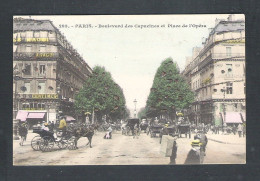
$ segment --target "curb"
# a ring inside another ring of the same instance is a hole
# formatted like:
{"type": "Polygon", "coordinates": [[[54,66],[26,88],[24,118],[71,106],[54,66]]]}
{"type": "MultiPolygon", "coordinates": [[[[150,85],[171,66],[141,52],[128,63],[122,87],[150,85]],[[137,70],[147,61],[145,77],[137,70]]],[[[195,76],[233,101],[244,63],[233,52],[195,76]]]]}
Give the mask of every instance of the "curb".
{"type": "Polygon", "coordinates": [[[220,143],[226,144],[239,145],[244,145],[246,144],[237,143],[233,143],[221,141],[210,138],[207,139],[209,140],[220,143]]]}

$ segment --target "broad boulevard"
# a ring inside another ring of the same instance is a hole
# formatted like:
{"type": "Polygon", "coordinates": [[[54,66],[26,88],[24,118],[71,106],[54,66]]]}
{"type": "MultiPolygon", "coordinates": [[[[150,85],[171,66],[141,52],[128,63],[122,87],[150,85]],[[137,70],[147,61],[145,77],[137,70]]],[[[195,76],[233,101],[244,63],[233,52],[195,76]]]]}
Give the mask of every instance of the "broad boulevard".
{"type": "MultiPolygon", "coordinates": [[[[35,151],[31,148],[30,141],[36,134],[29,132],[27,139],[23,146],[19,146],[19,140],[13,140],[13,161],[14,165],[155,165],[153,164],[162,165],[167,165],[170,161],[170,157],[165,157],[160,154],[160,147],[159,138],[151,138],[145,133],[141,133],[138,139],[133,139],[133,137],[123,135],[119,132],[114,133],[112,139],[103,139],[104,132],[98,132],[93,136],[92,145],[93,147],[86,146],[87,138],[81,138],[78,142],[79,149],[75,150],[67,150],[69,149],[59,150],[55,144],[54,152],[47,152],[35,151]]],[[[216,164],[220,163],[225,164],[241,164],[245,163],[246,157],[246,138],[239,138],[238,135],[222,135],[206,134],[209,140],[208,142],[204,164],[216,164]]],[[[178,147],[176,163],[179,164],[184,164],[188,153],[191,148],[190,142],[192,141],[193,135],[192,135],[191,139],[187,138],[178,138],[177,141],[178,147]]]]}

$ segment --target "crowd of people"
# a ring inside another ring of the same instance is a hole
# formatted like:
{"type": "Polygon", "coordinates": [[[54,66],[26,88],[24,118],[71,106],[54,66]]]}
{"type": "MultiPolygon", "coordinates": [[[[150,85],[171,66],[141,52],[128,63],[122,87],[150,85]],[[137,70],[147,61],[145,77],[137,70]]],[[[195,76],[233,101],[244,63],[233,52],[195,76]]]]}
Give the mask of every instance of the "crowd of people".
{"type": "Polygon", "coordinates": [[[242,124],[238,124],[228,125],[224,123],[222,127],[222,125],[214,125],[201,123],[197,125],[193,124],[191,124],[191,130],[194,134],[195,131],[202,131],[206,133],[217,134],[234,134],[234,135],[238,134],[239,137],[245,136],[246,134],[246,127],[244,123],[242,124]]]}

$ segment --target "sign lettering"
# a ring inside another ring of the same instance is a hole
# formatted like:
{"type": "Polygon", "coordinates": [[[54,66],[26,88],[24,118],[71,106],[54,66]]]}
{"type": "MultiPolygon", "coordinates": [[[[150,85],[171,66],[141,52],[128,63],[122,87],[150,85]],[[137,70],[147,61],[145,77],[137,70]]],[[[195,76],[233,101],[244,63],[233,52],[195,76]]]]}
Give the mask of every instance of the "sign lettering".
{"type": "Polygon", "coordinates": [[[32,94],[31,97],[33,99],[58,99],[58,94],[32,94]]]}
{"type": "Polygon", "coordinates": [[[54,53],[36,53],[36,57],[53,57],[54,55],[54,53]]]}

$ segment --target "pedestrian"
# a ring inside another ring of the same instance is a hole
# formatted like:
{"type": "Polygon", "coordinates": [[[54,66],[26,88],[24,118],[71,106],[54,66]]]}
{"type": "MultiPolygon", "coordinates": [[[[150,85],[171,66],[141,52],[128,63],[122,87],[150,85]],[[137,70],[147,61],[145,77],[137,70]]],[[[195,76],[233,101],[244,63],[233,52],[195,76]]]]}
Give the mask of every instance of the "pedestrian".
{"type": "Polygon", "coordinates": [[[199,132],[194,136],[195,141],[197,139],[199,139],[201,144],[203,144],[201,146],[202,150],[204,153],[205,156],[206,154],[206,148],[208,141],[207,137],[203,131],[199,132]]]}
{"type": "Polygon", "coordinates": [[[23,146],[23,142],[26,141],[27,136],[28,132],[27,127],[26,129],[26,125],[27,124],[24,123],[20,124],[20,125],[18,129],[19,134],[20,138],[20,144],[19,142],[20,146],[23,146]]]}
{"type": "Polygon", "coordinates": [[[50,131],[53,132],[54,130],[54,122],[52,120],[51,123],[49,127],[50,131]]]}
{"type": "Polygon", "coordinates": [[[138,140],[138,129],[139,129],[137,124],[135,124],[134,129],[134,131],[133,138],[137,138],[138,140]]]}
{"type": "Polygon", "coordinates": [[[236,134],[236,128],[235,123],[232,128],[232,131],[235,136],[236,134]]]}
{"type": "Polygon", "coordinates": [[[173,143],[172,152],[172,153],[170,157],[170,165],[175,165],[176,164],[177,152],[177,147],[178,149],[176,139],[176,137],[173,143]]]}
{"type": "Polygon", "coordinates": [[[246,133],[246,124],[244,122],[242,126],[243,128],[243,137],[245,137],[246,133]]]}
{"type": "Polygon", "coordinates": [[[241,136],[243,129],[241,124],[239,124],[237,129],[239,137],[241,137],[241,136]]]}

